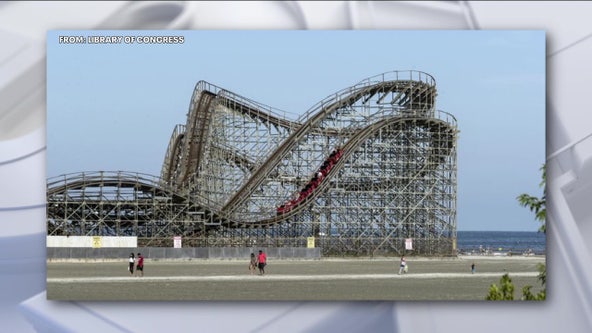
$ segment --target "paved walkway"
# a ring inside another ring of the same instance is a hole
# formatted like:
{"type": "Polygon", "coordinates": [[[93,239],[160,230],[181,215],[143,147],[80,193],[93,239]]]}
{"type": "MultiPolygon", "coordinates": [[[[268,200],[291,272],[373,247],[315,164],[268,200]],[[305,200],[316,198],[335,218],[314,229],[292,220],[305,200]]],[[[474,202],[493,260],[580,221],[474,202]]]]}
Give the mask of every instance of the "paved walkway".
{"type": "Polygon", "coordinates": [[[47,297],[51,300],[122,300],[145,301],[161,300],[216,301],[317,301],[438,300],[484,300],[492,283],[498,284],[503,274],[508,273],[515,285],[515,296],[519,298],[523,287],[530,284],[535,294],[539,288],[537,264],[544,262],[544,258],[529,259],[517,258],[495,259],[478,258],[462,259],[429,259],[409,258],[410,270],[407,274],[398,275],[399,262],[396,258],[381,260],[350,259],[336,259],[305,261],[271,260],[264,275],[250,274],[247,260],[167,261],[146,260],[143,277],[130,276],[125,258],[117,262],[47,262],[47,297]],[[478,271],[473,275],[470,268],[474,261],[478,271]]]}
{"type": "MultiPolygon", "coordinates": [[[[258,279],[265,279],[265,281],[303,281],[326,280],[363,280],[386,279],[448,279],[471,278],[495,278],[500,276],[500,273],[477,273],[473,274],[467,273],[421,273],[417,274],[343,274],[305,275],[276,275],[270,274],[261,276],[257,275],[233,275],[211,276],[181,276],[139,277],[135,276],[121,277],[89,277],[67,278],[48,278],[47,283],[101,283],[124,282],[136,283],[141,282],[176,281],[255,281],[258,279]]],[[[511,274],[512,277],[535,277],[539,274],[535,272],[516,272],[511,274]]]]}

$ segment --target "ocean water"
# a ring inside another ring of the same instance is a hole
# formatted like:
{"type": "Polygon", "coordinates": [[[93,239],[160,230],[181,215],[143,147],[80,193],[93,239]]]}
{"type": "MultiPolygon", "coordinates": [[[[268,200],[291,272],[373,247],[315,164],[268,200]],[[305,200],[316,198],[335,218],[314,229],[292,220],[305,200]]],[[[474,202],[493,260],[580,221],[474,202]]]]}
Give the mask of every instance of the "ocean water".
{"type": "Polygon", "coordinates": [[[485,251],[498,252],[502,252],[506,253],[510,251],[513,253],[520,254],[530,250],[535,254],[546,254],[546,234],[538,232],[493,231],[457,231],[457,247],[460,253],[469,253],[471,252],[480,253],[480,247],[485,251]]]}

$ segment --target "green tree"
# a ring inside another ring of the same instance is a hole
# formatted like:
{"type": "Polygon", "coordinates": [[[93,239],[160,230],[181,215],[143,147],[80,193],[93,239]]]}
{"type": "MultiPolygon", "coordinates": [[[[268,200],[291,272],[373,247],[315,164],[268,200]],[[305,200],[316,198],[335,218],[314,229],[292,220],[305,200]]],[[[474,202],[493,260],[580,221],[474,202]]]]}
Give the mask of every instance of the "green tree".
{"type": "Polygon", "coordinates": [[[490,286],[489,294],[486,296],[486,300],[514,300],[514,291],[515,287],[508,273],[505,273],[500,280],[500,288],[495,283],[490,286]]]}
{"type": "Polygon", "coordinates": [[[543,264],[539,264],[538,267],[539,273],[538,278],[541,283],[543,287],[543,289],[538,293],[536,295],[532,294],[531,290],[530,290],[532,286],[526,286],[522,289],[523,297],[522,295],[522,300],[545,300],[546,298],[546,287],[545,289],[546,281],[546,266],[543,264]]]}
{"type": "MultiPolygon", "coordinates": [[[[519,195],[517,199],[521,206],[528,207],[531,211],[535,213],[535,219],[542,223],[538,231],[546,234],[546,167],[544,163],[540,169],[542,173],[542,180],[539,186],[543,188],[543,196],[540,198],[526,194],[519,195]]],[[[513,300],[514,286],[507,272],[500,280],[500,288],[495,283],[490,286],[489,294],[486,296],[486,300],[513,300]]],[[[542,286],[542,290],[535,295],[531,290],[532,286],[528,285],[523,287],[521,300],[538,301],[546,299],[546,264],[539,264],[538,267],[539,274],[538,279],[542,286]]]]}
{"type": "Polygon", "coordinates": [[[539,229],[540,232],[546,233],[546,186],[546,167],[544,163],[540,169],[542,173],[542,179],[539,186],[543,188],[543,196],[540,198],[526,194],[525,193],[518,196],[517,199],[521,206],[528,207],[531,211],[535,213],[535,219],[541,222],[541,225],[539,229]]]}

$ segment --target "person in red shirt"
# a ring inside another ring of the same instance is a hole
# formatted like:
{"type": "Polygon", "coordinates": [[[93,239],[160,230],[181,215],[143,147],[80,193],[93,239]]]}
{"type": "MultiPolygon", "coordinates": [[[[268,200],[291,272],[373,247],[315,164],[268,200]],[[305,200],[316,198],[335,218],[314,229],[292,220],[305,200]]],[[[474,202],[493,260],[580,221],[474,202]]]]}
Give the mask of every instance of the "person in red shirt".
{"type": "Polygon", "coordinates": [[[259,250],[258,259],[259,276],[260,275],[264,275],[265,273],[266,259],[266,254],[261,250],[259,250]]]}
{"type": "Polygon", "coordinates": [[[139,274],[142,278],[143,276],[143,271],[144,257],[140,254],[142,253],[138,253],[137,256],[138,256],[136,270],[136,275],[138,275],[139,274]]]}

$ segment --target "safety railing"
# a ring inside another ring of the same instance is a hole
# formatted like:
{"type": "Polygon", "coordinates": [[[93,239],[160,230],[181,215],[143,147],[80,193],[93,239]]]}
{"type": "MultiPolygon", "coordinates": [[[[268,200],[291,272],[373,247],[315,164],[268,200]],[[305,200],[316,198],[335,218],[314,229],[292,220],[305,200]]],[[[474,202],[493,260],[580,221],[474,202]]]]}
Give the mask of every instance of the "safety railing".
{"type": "Polygon", "coordinates": [[[403,71],[394,71],[382,73],[365,79],[354,85],[336,92],[326,97],[311,107],[297,119],[297,122],[303,123],[312,116],[322,110],[325,106],[333,104],[352,94],[358,90],[383,82],[392,81],[402,81],[402,80],[422,82],[430,86],[435,87],[436,83],[435,79],[431,75],[424,72],[412,70],[405,70],[403,71]]]}

